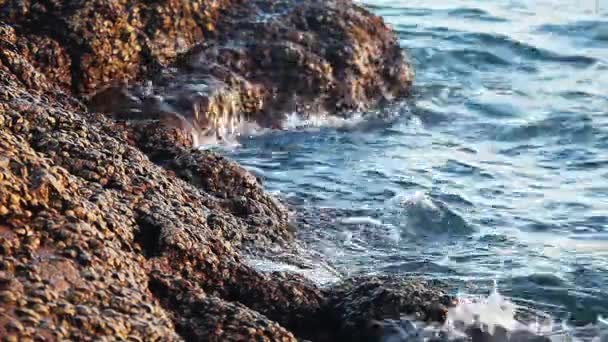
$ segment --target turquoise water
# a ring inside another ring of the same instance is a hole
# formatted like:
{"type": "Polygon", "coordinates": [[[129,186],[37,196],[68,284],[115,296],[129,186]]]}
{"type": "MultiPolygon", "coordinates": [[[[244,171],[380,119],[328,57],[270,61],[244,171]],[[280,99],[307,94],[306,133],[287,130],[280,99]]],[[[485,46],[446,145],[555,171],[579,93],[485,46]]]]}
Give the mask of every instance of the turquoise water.
{"type": "Polygon", "coordinates": [[[459,293],[485,293],[496,280],[500,291],[520,304],[581,325],[594,322],[598,315],[608,315],[608,2],[600,0],[597,12],[595,0],[511,1],[392,1],[371,0],[361,2],[393,26],[417,71],[414,97],[380,114],[369,113],[367,119],[294,128],[241,139],[241,146],[226,152],[264,179],[266,188],[279,193],[299,210],[300,236],[313,249],[331,261],[340,273],[404,273],[446,280],[459,293]]]}

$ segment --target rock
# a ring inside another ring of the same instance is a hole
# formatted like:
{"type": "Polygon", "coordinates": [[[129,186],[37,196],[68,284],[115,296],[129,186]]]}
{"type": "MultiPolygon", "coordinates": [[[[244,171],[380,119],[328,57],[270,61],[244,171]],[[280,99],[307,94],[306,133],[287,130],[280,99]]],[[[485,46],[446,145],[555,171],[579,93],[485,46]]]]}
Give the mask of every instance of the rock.
{"type": "Polygon", "coordinates": [[[178,60],[177,67],[182,70],[172,74],[168,68],[159,79],[159,92],[172,97],[178,102],[206,103],[211,111],[243,110],[249,116],[263,109],[267,115],[278,110],[301,111],[325,110],[330,112],[362,109],[405,95],[411,86],[413,72],[407,63],[392,31],[377,17],[346,0],[300,2],[295,0],[271,1],[199,0],[187,2],[172,0],[154,2],[92,1],[54,1],[49,3],[9,0],[0,4],[0,19],[10,23],[20,32],[28,32],[29,41],[20,45],[32,56],[33,64],[53,82],[78,93],[90,94],[116,82],[131,81],[156,74],[178,60]],[[210,90],[202,90],[204,100],[193,100],[192,95],[197,94],[201,84],[206,84],[210,90]],[[237,103],[233,106],[228,104],[227,96],[237,103]]]}
{"type": "Polygon", "coordinates": [[[340,324],[339,331],[343,340],[358,341],[380,341],[383,336],[395,334],[399,336],[407,333],[402,329],[401,324],[395,324],[395,320],[399,321],[403,315],[408,315],[418,320],[432,322],[442,322],[446,319],[447,307],[452,305],[454,299],[441,290],[443,285],[439,283],[432,283],[408,278],[384,276],[386,277],[366,277],[350,279],[332,289],[330,293],[330,304],[334,320],[340,324]]]}
{"type": "Polygon", "coordinates": [[[207,296],[203,290],[195,284],[181,278],[163,275],[159,272],[153,272],[151,277],[150,288],[161,299],[163,306],[178,314],[174,316],[177,332],[187,340],[229,341],[239,341],[261,339],[269,340],[296,341],[293,335],[277,324],[260,314],[240,304],[229,303],[219,298],[207,296]]]}
{"type": "Polygon", "coordinates": [[[433,323],[416,321],[406,317],[398,319],[392,319],[374,320],[370,321],[363,331],[357,331],[358,341],[375,342],[415,342],[419,341],[444,342],[463,342],[467,341],[476,342],[505,342],[509,341],[530,342],[548,342],[552,340],[548,337],[538,335],[528,330],[509,331],[503,327],[499,326],[494,327],[494,331],[490,331],[487,326],[479,326],[474,324],[460,328],[453,326],[449,326],[433,323]]]}
{"type": "MultiPolygon", "coordinates": [[[[208,328],[191,333],[207,335],[226,322],[238,322],[229,312],[239,312],[257,332],[243,331],[237,323],[234,330],[225,330],[218,340],[238,340],[245,336],[293,336],[271,320],[262,328],[262,314],[220,298],[243,303],[296,330],[319,310],[324,299],[320,290],[306,280],[289,275],[275,276],[260,274],[241,263],[238,252],[245,237],[258,235],[259,246],[272,243],[283,235],[269,228],[261,235],[259,226],[251,230],[245,219],[235,216],[219,202],[227,198],[218,196],[221,186],[235,186],[227,191],[274,205],[270,210],[280,210],[252,176],[239,167],[216,156],[199,156],[226,168],[203,186],[196,182],[191,185],[151,162],[124,138],[130,133],[102,116],[90,115],[52,98],[44,99],[24,86],[3,64],[0,69],[7,86],[3,86],[0,138],[3,162],[0,196],[0,205],[10,209],[1,221],[4,244],[2,269],[8,279],[14,279],[10,294],[2,295],[7,302],[16,303],[18,316],[3,316],[1,323],[18,320],[25,328],[23,334],[30,328],[58,339],[72,339],[114,337],[173,340],[183,338],[181,333],[186,321],[207,322],[208,328]],[[179,297],[201,310],[179,314],[159,305],[151,288],[149,270],[159,268],[165,274],[184,277],[209,294],[211,299],[189,297],[189,292],[180,293],[179,297]],[[33,311],[24,305],[35,302],[39,292],[47,299],[33,311]],[[228,316],[223,320],[210,321],[208,314],[222,311],[228,316]],[[42,326],[44,322],[66,321],[58,331],[54,325],[42,326]],[[222,175],[231,178],[223,185],[222,175]]],[[[190,164],[180,160],[174,165],[190,165],[194,172],[206,172],[205,165],[190,164]]]]}
{"type": "Polygon", "coordinates": [[[287,209],[276,199],[264,192],[259,182],[254,176],[239,165],[217,154],[200,150],[191,150],[176,157],[166,164],[166,168],[173,171],[180,178],[217,197],[221,201],[221,206],[234,215],[245,220],[254,231],[249,231],[250,238],[255,239],[265,235],[270,231],[275,232],[280,235],[273,238],[273,242],[288,241],[293,240],[293,233],[288,226],[287,209]]]}
{"type": "Polygon", "coordinates": [[[412,82],[413,74],[391,30],[377,17],[348,1],[341,0],[301,2],[291,0],[272,7],[267,1],[254,1],[234,7],[234,13],[228,12],[217,33],[202,40],[185,53],[176,55],[174,64],[154,75],[150,82],[111,86],[90,99],[91,108],[111,113],[117,118],[170,116],[177,126],[194,131],[203,136],[224,135],[244,121],[253,121],[264,127],[280,127],[285,114],[294,112],[304,116],[325,113],[343,113],[364,110],[407,95],[412,82]]]}

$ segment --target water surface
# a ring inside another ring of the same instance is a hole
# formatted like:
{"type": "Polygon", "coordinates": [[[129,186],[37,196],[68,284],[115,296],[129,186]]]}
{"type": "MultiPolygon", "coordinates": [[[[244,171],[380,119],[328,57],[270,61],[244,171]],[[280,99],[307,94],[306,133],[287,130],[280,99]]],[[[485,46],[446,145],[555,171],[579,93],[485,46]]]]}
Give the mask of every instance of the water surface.
{"type": "Polygon", "coordinates": [[[390,120],[354,120],[348,124],[274,132],[241,140],[242,146],[226,152],[264,179],[266,187],[286,198],[299,209],[300,234],[310,248],[326,256],[341,273],[412,274],[446,280],[458,293],[487,293],[496,279],[501,292],[517,302],[579,325],[595,322],[597,316],[608,314],[608,1],[596,13],[594,1],[473,1],[457,0],[425,1],[369,0],[361,2],[395,28],[402,46],[407,49],[417,72],[413,98],[390,109],[390,120]]]}

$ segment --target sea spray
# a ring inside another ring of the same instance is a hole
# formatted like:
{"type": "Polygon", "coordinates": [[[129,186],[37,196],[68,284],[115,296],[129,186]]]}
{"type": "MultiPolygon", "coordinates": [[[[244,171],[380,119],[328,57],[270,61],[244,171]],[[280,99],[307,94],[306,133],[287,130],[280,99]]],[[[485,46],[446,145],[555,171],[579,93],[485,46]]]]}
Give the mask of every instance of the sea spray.
{"type": "Polygon", "coordinates": [[[568,325],[568,319],[558,321],[541,312],[534,312],[532,317],[527,317],[525,321],[519,318],[522,311],[530,311],[530,309],[519,305],[500,293],[495,281],[495,286],[488,296],[469,297],[462,295],[458,295],[458,304],[454,307],[449,309],[446,321],[441,330],[450,333],[455,336],[464,335],[471,337],[472,328],[478,328],[487,333],[486,337],[492,336],[487,342],[501,341],[500,332],[505,331],[508,338],[512,341],[540,341],[544,340],[555,342],[580,341],[608,342],[608,323],[601,315],[597,320],[597,324],[583,327],[575,327],[568,325]]]}
{"type": "Polygon", "coordinates": [[[566,320],[558,322],[541,313],[524,321],[518,318],[520,311],[529,309],[520,306],[501,294],[496,286],[488,296],[471,297],[459,295],[457,305],[449,309],[445,323],[442,325],[418,321],[414,317],[404,316],[400,320],[388,319],[381,321],[373,321],[374,325],[381,327],[382,333],[377,341],[386,342],[445,342],[449,341],[493,342],[578,342],[580,341],[603,342],[608,341],[608,323],[603,317],[599,317],[595,326],[571,327],[566,320]]]}

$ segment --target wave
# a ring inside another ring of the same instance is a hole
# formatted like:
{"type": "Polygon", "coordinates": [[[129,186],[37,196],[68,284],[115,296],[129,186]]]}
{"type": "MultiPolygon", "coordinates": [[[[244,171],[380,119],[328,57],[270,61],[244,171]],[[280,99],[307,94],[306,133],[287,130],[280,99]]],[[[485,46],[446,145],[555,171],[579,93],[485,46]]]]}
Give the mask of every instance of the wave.
{"type": "Polygon", "coordinates": [[[458,296],[456,305],[448,309],[445,324],[438,324],[422,322],[411,316],[402,316],[398,319],[388,319],[372,322],[383,328],[380,340],[386,342],[407,341],[416,341],[423,342],[432,341],[515,342],[577,342],[581,341],[604,342],[608,339],[608,321],[599,315],[592,324],[582,327],[576,327],[570,326],[567,320],[555,320],[542,311],[528,309],[517,304],[509,298],[502,294],[495,288],[488,296],[458,296]]]}
{"type": "Polygon", "coordinates": [[[384,5],[364,4],[365,7],[380,13],[383,17],[398,16],[420,17],[435,16],[442,14],[448,17],[452,17],[490,22],[506,22],[506,19],[493,15],[483,9],[477,8],[469,8],[463,7],[452,9],[441,10],[429,8],[401,7],[397,8],[392,6],[384,5]]]}
{"type": "Polygon", "coordinates": [[[422,192],[416,192],[413,196],[401,200],[402,215],[404,221],[401,226],[402,234],[409,236],[428,236],[448,234],[453,235],[470,234],[476,230],[445,203],[426,195],[422,192]]]}
{"type": "Polygon", "coordinates": [[[456,9],[448,10],[447,13],[448,16],[452,16],[460,18],[471,19],[490,22],[504,22],[509,21],[503,18],[492,15],[488,12],[482,9],[478,8],[458,8],[456,9]]]}
{"type": "Polygon", "coordinates": [[[485,70],[490,68],[511,66],[512,64],[509,60],[494,53],[484,50],[479,50],[475,48],[468,48],[466,49],[462,49],[452,50],[448,52],[448,55],[458,61],[469,65],[478,70],[485,70]]]}
{"type": "Polygon", "coordinates": [[[527,287],[534,286],[547,287],[560,288],[564,288],[567,286],[567,282],[563,279],[555,274],[547,273],[535,273],[530,275],[511,278],[508,280],[518,286],[527,287]]]}
{"type": "Polygon", "coordinates": [[[447,37],[446,40],[456,43],[472,46],[483,47],[485,52],[488,49],[499,58],[506,60],[514,60],[518,57],[533,61],[566,63],[575,66],[588,67],[600,61],[590,56],[580,55],[568,55],[537,47],[515,39],[505,35],[476,32],[462,32],[457,34],[453,34],[447,37]]]}
{"type": "Polygon", "coordinates": [[[384,5],[380,5],[365,3],[359,0],[355,0],[356,3],[360,3],[364,7],[379,13],[384,17],[392,17],[390,16],[401,17],[405,13],[410,16],[428,16],[433,14],[433,11],[430,9],[418,8],[396,7],[384,5]]]}
{"type": "Polygon", "coordinates": [[[583,20],[565,24],[546,24],[538,27],[537,32],[566,37],[572,39],[577,43],[583,46],[595,48],[608,44],[608,21],[588,20],[583,20]]]}
{"type": "MultiPolygon", "coordinates": [[[[540,138],[553,137],[559,138],[559,141],[566,143],[584,142],[589,140],[595,132],[593,125],[593,121],[589,116],[579,113],[564,113],[554,113],[549,117],[537,120],[525,122],[521,120],[509,125],[502,125],[487,123],[479,124],[481,130],[485,132],[489,138],[501,141],[507,141],[511,142],[518,141],[523,141],[540,138]]],[[[517,151],[516,150],[511,150],[510,154],[517,151]]],[[[520,148],[518,151],[523,152],[520,148]]]]}
{"type": "Polygon", "coordinates": [[[514,66],[509,58],[504,58],[488,50],[482,50],[475,47],[444,49],[439,49],[435,47],[426,47],[424,48],[412,49],[412,57],[416,64],[428,70],[438,69],[444,72],[449,72],[459,74],[469,75],[475,70],[482,70],[491,71],[499,67],[507,69],[514,66]]]}

